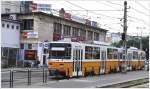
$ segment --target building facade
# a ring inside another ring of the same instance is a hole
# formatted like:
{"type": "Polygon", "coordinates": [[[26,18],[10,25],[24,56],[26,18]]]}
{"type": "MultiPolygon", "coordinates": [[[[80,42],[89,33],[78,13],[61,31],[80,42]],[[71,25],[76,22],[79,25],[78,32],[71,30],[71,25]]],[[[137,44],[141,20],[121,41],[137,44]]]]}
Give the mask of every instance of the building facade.
{"type": "Polygon", "coordinates": [[[20,13],[20,11],[21,7],[20,9],[21,2],[19,1],[2,1],[1,4],[1,12],[2,14],[7,13],[20,13]]]}
{"type": "Polygon", "coordinates": [[[2,67],[11,66],[16,66],[17,62],[18,58],[19,60],[19,56],[20,40],[20,22],[16,20],[4,19],[2,19],[1,22],[1,61],[2,67]]]}
{"type": "Polygon", "coordinates": [[[106,40],[107,38],[106,42],[110,44],[113,43],[118,42],[123,39],[120,38],[122,37],[121,33],[109,33],[108,35],[107,33],[106,40]]]}
{"type": "MultiPolygon", "coordinates": [[[[39,47],[40,44],[39,43],[47,42],[64,40],[68,39],[71,41],[77,42],[92,43],[93,41],[104,42],[105,42],[106,34],[107,30],[100,28],[92,26],[87,25],[85,24],[70,20],[60,17],[44,13],[40,12],[33,12],[35,13],[19,14],[18,15],[18,19],[21,20],[22,24],[21,25],[21,45],[22,55],[26,56],[24,51],[31,50],[29,51],[34,50],[34,53],[32,54],[37,54],[38,56],[37,55],[38,60],[40,60],[42,64],[41,65],[46,64],[44,63],[43,62],[43,58],[40,50],[44,50],[39,47]]],[[[23,60],[26,60],[24,56],[23,60]]],[[[35,59],[37,58],[32,58],[35,59]]]]}
{"type": "Polygon", "coordinates": [[[2,14],[11,13],[27,13],[32,12],[31,9],[31,7],[32,1],[1,1],[1,12],[2,14]]]}

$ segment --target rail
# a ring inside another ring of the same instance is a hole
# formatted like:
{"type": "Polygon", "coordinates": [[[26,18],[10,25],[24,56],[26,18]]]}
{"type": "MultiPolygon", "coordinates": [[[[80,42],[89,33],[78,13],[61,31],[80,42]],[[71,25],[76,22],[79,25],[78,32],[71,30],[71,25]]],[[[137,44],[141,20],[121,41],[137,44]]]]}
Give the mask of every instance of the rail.
{"type": "Polygon", "coordinates": [[[141,79],[133,80],[129,81],[120,83],[109,85],[98,87],[98,86],[95,88],[129,88],[130,87],[139,85],[144,84],[149,82],[149,78],[145,78],[141,79]]]}
{"type": "Polygon", "coordinates": [[[26,80],[25,83],[26,81],[27,85],[31,85],[32,83],[32,78],[35,78],[36,76],[39,77],[37,73],[39,72],[40,73],[43,75],[41,76],[43,81],[41,82],[46,83],[47,83],[48,73],[48,69],[47,68],[33,69],[30,68],[22,70],[20,69],[14,69],[2,71],[1,72],[1,73],[5,73],[7,74],[3,74],[2,78],[1,79],[1,83],[6,83],[6,82],[8,83],[3,85],[9,85],[10,88],[13,88],[14,86],[14,82],[18,81],[16,80],[19,79],[26,80]],[[21,75],[19,73],[22,73],[25,74],[20,77],[19,75],[21,75]],[[37,72],[36,74],[32,74],[35,72],[37,72]],[[3,76],[6,75],[5,77],[3,76]],[[17,74],[18,72],[18,75],[17,74]]]}

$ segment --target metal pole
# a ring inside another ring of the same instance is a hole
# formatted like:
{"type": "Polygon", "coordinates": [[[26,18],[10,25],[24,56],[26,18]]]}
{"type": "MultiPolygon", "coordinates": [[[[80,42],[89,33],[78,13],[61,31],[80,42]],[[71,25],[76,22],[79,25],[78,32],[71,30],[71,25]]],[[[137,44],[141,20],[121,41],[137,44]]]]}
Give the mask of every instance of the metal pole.
{"type": "Polygon", "coordinates": [[[140,44],[140,48],[142,51],[142,30],[141,32],[141,37],[140,44]]]}
{"type": "Polygon", "coordinates": [[[6,49],[8,49],[7,53],[8,51],[7,56],[7,68],[9,64],[9,48],[6,49]]]}
{"type": "Polygon", "coordinates": [[[30,85],[30,69],[28,69],[28,85],[30,85]]]}
{"type": "Polygon", "coordinates": [[[31,84],[31,69],[30,71],[30,86],[31,84]]]}
{"type": "Polygon", "coordinates": [[[13,70],[11,74],[12,74],[12,78],[11,80],[12,82],[11,81],[12,85],[11,83],[13,89],[13,70]]]}
{"type": "Polygon", "coordinates": [[[124,42],[123,40],[123,44],[125,51],[125,59],[124,68],[124,72],[126,72],[127,64],[127,54],[126,41],[127,27],[127,1],[124,1],[124,21],[123,30],[125,37],[124,42]]]}
{"type": "Polygon", "coordinates": [[[11,85],[12,83],[11,84],[12,80],[11,82],[12,76],[12,71],[10,69],[10,88],[13,86],[11,85]]]}
{"type": "Polygon", "coordinates": [[[45,84],[47,81],[47,70],[45,70],[45,84]]]}
{"type": "Polygon", "coordinates": [[[77,78],[78,76],[78,71],[79,71],[77,66],[77,78]]]}
{"type": "Polygon", "coordinates": [[[43,69],[43,84],[44,82],[44,67],[43,69]]]}

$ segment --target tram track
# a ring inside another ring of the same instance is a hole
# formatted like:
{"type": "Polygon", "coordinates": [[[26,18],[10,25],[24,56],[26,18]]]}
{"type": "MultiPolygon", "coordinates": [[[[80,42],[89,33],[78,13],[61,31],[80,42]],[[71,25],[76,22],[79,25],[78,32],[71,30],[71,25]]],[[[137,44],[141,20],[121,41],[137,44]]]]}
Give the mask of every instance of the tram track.
{"type": "Polygon", "coordinates": [[[129,88],[134,86],[141,85],[147,83],[149,83],[149,78],[141,78],[143,79],[138,79],[125,82],[114,84],[102,86],[100,87],[96,86],[96,88],[129,88]]]}

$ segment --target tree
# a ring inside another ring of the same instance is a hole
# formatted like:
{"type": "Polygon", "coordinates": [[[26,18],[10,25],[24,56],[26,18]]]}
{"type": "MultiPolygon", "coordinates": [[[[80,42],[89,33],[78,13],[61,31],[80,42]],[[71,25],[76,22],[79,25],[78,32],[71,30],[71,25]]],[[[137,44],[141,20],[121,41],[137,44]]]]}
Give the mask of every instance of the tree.
{"type": "MultiPolygon", "coordinates": [[[[142,50],[146,52],[146,59],[149,59],[149,36],[145,37],[143,37],[140,39],[141,38],[132,38],[132,39],[127,41],[127,47],[131,47],[132,46],[137,48],[140,49],[140,43],[141,39],[142,39],[142,50]]],[[[113,43],[110,45],[117,47],[122,47],[123,46],[123,42],[121,39],[121,41],[113,43]]]]}

